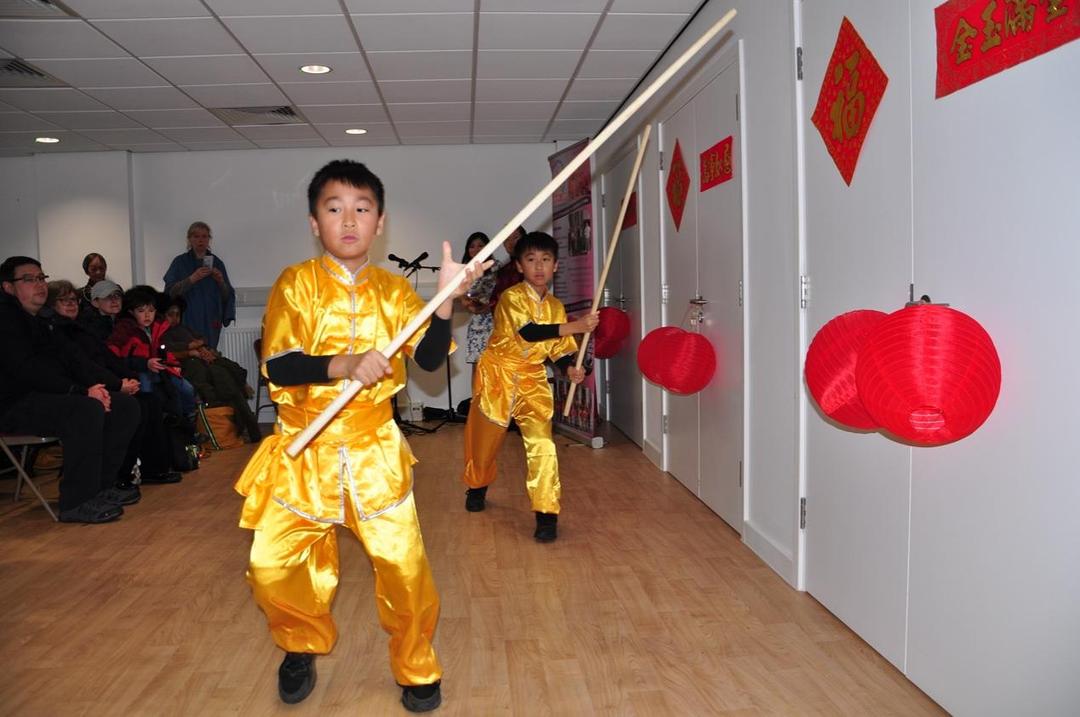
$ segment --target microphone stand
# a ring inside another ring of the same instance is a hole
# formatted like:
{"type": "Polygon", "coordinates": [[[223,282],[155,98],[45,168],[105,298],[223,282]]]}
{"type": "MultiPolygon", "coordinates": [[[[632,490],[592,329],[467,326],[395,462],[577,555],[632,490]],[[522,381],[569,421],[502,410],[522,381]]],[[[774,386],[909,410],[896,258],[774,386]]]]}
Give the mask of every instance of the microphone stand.
{"type": "MultiPolygon", "coordinates": [[[[397,398],[398,393],[394,393],[392,400],[394,417],[402,431],[406,436],[416,434],[428,435],[435,432],[439,426],[432,428],[428,428],[402,418],[398,409],[397,398]]],[[[418,282],[418,273],[421,268],[429,268],[420,266],[417,262],[413,262],[398,267],[402,272],[405,279],[413,278],[414,282],[414,289],[416,289],[418,282]]],[[[436,266],[435,270],[439,270],[436,266]]]]}
{"type": "MultiPolygon", "coordinates": [[[[446,410],[444,419],[431,430],[433,432],[437,430],[447,423],[464,423],[466,419],[457,413],[453,402],[452,391],[452,381],[450,359],[451,354],[448,348],[445,362],[446,384],[448,399],[448,405],[446,410]]],[[[430,270],[437,273],[441,267],[433,266],[427,266],[417,265],[416,270],[425,269],[430,270]]]]}

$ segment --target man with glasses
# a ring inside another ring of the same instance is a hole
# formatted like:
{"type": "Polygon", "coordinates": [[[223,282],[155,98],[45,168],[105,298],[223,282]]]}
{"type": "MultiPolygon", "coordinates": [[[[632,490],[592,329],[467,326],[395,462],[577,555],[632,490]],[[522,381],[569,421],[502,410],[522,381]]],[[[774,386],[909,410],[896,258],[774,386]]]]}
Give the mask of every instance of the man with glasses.
{"type": "Polygon", "coordinates": [[[138,495],[116,486],[118,472],[140,417],[139,405],[130,395],[106,390],[103,372],[91,362],[79,361],[54,338],[45,319],[39,315],[48,298],[47,276],[36,259],[16,255],[0,263],[0,372],[0,431],[59,436],[64,449],[64,470],[60,484],[59,517],[62,522],[101,523],[117,519],[123,512],[121,505],[138,501],[138,495]]]}

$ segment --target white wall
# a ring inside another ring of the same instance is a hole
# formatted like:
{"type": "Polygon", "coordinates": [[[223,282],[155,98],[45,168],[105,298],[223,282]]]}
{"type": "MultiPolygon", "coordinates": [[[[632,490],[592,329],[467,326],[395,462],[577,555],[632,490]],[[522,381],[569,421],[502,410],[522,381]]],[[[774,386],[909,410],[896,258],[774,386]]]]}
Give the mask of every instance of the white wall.
{"type": "Polygon", "coordinates": [[[19,157],[1,160],[4,171],[0,171],[0,216],[3,220],[3,227],[0,233],[0,261],[9,256],[17,255],[38,257],[37,220],[37,188],[35,178],[35,165],[32,157],[19,157]]]}
{"type": "MultiPolygon", "coordinates": [[[[745,97],[742,124],[746,145],[748,258],[749,271],[744,292],[748,309],[749,357],[745,376],[749,384],[749,451],[744,468],[747,508],[743,540],[793,586],[797,579],[798,436],[800,377],[797,298],[798,252],[795,158],[795,93],[793,8],[789,2],[711,0],[642,84],[642,89],[733,6],[738,12],[726,41],[688,66],[657,99],[649,103],[640,120],[630,122],[605,149],[598,164],[604,167],[644,125],[672,111],[667,105],[683,83],[690,81],[717,54],[734,49],[736,37],[744,40],[745,97]]],[[[643,303],[645,333],[660,325],[660,201],[663,185],[655,141],[643,164],[644,189],[642,205],[643,303]]],[[[645,452],[657,461],[662,443],[660,390],[648,383],[645,395],[645,452]]]]}

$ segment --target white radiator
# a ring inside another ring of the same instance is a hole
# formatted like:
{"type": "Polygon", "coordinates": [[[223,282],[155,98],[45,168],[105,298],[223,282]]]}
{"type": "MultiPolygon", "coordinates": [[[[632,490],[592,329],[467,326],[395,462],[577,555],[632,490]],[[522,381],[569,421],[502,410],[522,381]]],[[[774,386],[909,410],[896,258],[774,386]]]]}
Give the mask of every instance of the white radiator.
{"type": "MultiPolygon", "coordinates": [[[[254,351],[254,341],[261,336],[261,327],[241,327],[231,326],[223,329],[219,337],[218,351],[224,356],[234,361],[247,370],[247,381],[252,388],[256,388],[259,369],[259,360],[254,351]]],[[[249,402],[254,409],[254,399],[249,402]]]]}

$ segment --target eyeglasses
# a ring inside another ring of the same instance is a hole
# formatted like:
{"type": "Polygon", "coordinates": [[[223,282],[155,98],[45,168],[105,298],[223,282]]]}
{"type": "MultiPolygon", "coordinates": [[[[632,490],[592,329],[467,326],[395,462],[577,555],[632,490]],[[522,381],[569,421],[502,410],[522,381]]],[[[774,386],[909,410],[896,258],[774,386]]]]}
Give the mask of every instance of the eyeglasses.
{"type": "Polygon", "coordinates": [[[37,275],[26,275],[14,278],[12,282],[21,282],[29,284],[42,284],[46,283],[50,276],[43,274],[39,274],[37,275]]]}

